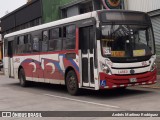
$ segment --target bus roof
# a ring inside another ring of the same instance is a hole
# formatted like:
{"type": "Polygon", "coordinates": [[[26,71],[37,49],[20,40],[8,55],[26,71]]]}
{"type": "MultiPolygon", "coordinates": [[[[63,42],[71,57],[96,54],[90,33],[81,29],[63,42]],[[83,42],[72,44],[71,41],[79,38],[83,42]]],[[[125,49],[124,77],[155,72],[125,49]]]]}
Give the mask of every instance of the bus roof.
{"type": "MultiPolygon", "coordinates": [[[[75,22],[76,21],[85,19],[90,18],[92,17],[92,13],[94,12],[90,12],[88,13],[87,13],[80,15],[75,16],[63,19],[55,21],[40,25],[25,29],[11,33],[4,36],[4,38],[6,38],[21,34],[23,34],[34,31],[44,29],[46,28],[55,26],[68,23],[75,22]]],[[[95,12],[97,11],[93,11],[95,12]]]]}
{"type": "Polygon", "coordinates": [[[148,15],[146,13],[138,11],[122,10],[99,10],[95,11],[79,15],[78,15],[71,17],[55,21],[47,23],[40,25],[25,29],[11,33],[4,36],[4,38],[12,37],[13,36],[23,34],[34,31],[43,29],[56,26],[68,23],[75,22],[75,21],[87,19],[92,17],[97,16],[97,12],[104,12],[102,11],[111,12],[115,12],[113,11],[118,12],[123,12],[138,13],[144,14],[148,15]]]}

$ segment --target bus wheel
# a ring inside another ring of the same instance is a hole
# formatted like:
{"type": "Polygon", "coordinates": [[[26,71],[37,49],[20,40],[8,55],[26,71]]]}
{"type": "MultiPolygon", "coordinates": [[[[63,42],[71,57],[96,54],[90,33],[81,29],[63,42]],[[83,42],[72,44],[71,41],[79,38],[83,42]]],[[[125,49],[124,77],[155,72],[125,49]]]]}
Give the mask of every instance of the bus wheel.
{"type": "Polygon", "coordinates": [[[28,83],[28,81],[26,81],[25,73],[23,69],[20,69],[19,78],[21,87],[22,86],[23,87],[27,87],[28,83]]]}
{"type": "Polygon", "coordinates": [[[72,95],[78,95],[79,91],[78,85],[78,81],[76,73],[72,70],[68,72],[66,78],[66,84],[68,92],[72,95]]]}

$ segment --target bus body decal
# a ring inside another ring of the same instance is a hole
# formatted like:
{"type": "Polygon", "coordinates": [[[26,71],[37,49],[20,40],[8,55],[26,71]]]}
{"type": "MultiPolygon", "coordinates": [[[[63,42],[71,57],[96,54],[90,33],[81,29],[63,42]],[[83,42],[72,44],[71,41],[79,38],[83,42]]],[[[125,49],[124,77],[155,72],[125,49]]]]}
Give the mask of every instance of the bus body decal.
{"type": "MultiPolygon", "coordinates": [[[[41,74],[38,72],[43,71],[41,72],[46,72],[47,68],[51,71],[50,72],[49,74],[55,76],[59,76],[63,81],[64,79],[65,70],[68,66],[72,66],[75,69],[76,73],[79,73],[79,67],[76,62],[72,59],[67,59],[65,55],[64,54],[60,54],[59,57],[59,61],[51,59],[45,58],[41,58],[41,62],[38,61],[30,58],[29,59],[25,59],[21,64],[21,65],[24,69],[27,77],[32,77],[32,73],[41,74]],[[50,68],[47,67],[52,67],[50,68]]],[[[45,78],[48,77],[47,75],[45,78]]],[[[40,74],[39,77],[41,76],[40,74]]]]}

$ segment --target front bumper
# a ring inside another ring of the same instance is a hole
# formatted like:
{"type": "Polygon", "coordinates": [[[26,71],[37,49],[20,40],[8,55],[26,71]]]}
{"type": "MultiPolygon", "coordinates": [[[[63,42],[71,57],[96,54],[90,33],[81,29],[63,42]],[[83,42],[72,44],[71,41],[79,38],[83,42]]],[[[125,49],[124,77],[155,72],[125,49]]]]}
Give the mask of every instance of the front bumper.
{"type": "Polygon", "coordinates": [[[122,87],[126,87],[140,85],[144,85],[155,84],[157,79],[157,70],[152,71],[154,72],[149,72],[141,74],[131,75],[108,75],[104,73],[100,73],[100,89],[109,89],[122,87]],[[130,82],[131,77],[132,78],[136,78],[137,80],[137,82],[130,82]]]}

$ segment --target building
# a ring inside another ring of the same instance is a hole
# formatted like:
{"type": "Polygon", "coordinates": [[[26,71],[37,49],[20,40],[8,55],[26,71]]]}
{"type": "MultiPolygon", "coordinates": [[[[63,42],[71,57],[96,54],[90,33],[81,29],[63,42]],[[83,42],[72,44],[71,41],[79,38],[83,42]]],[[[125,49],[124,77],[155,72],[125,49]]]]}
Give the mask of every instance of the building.
{"type": "Polygon", "coordinates": [[[3,36],[6,34],[23,29],[45,23],[57,20],[63,18],[70,17],[76,15],[81,14],[95,10],[106,9],[110,9],[108,8],[114,9],[118,9],[123,8],[122,0],[114,0],[114,2],[111,1],[113,0],[28,0],[27,4],[21,7],[1,18],[1,24],[2,30],[1,32],[3,36]]]}
{"type": "Polygon", "coordinates": [[[157,55],[160,55],[160,0],[125,0],[126,9],[131,10],[140,11],[147,12],[151,17],[152,22],[155,36],[156,43],[156,47],[157,55]]]}
{"type": "Polygon", "coordinates": [[[155,38],[156,46],[157,62],[156,60],[158,68],[158,73],[160,73],[160,0],[125,0],[125,3],[126,9],[131,10],[141,11],[146,12],[151,16],[152,24],[153,24],[154,34],[155,38]]]}
{"type": "Polygon", "coordinates": [[[3,37],[6,34],[16,31],[26,28],[41,24],[42,22],[42,8],[41,1],[39,0],[32,0],[32,2],[28,2],[23,6],[8,14],[1,18],[1,29],[2,27],[1,31],[3,37]]]}
{"type": "MultiPolygon", "coordinates": [[[[1,29],[0,34],[2,34],[2,40],[5,34],[6,34],[20,30],[38,25],[49,22],[64,18],[69,17],[76,15],[81,14],[95,10],[106,9],[123,9],[124,7],[123,0],[77,0],[28,0],[28,2],[26,4],[6,15],[1,18],[0,19],[1,23],[0,24],[1,29]]],[[[0,42],[0,57],[2,54],[2,42],[0,42]]],[[[0,59],[2,59],[1,56],[0,59]]]]}
{"type": "MultiPolygon", "coordinates": [[[[5,34],[6,34],[20,30],[38,25],[49,22],[64,18],[69,17],[76,15],[81,14],[95,10],[106,9],[123,9],[124,7],[123,0],[113,0],[115,1],[109,0],[28,0],[27,3],[14,11],[0,18],[1,24],[0,22],[1,31],[0,29],[0,34],[2,34],[2,40],[5,34]]],[[[0,61],[2,58],[2,49],[3,43],[1,40],[0,45],[0,61]]]]}

